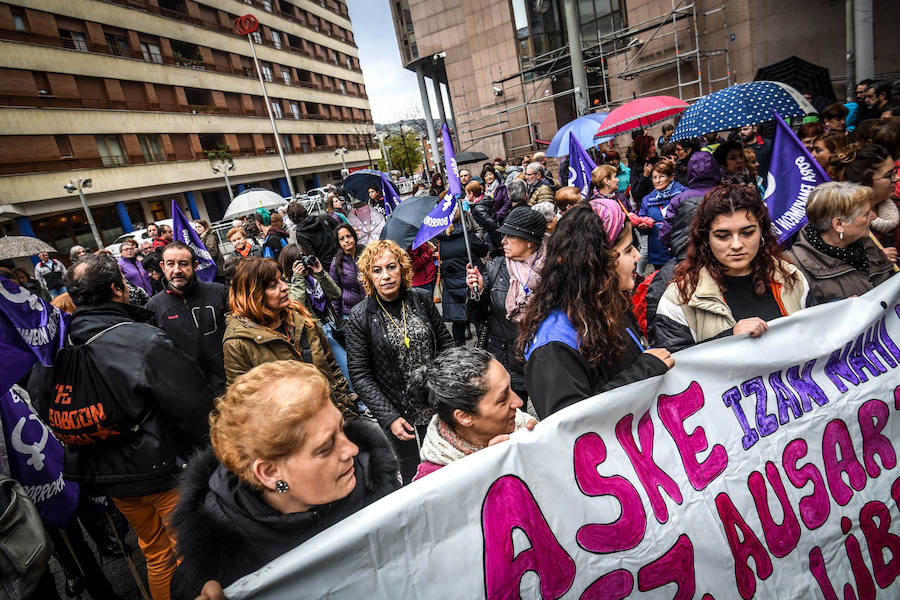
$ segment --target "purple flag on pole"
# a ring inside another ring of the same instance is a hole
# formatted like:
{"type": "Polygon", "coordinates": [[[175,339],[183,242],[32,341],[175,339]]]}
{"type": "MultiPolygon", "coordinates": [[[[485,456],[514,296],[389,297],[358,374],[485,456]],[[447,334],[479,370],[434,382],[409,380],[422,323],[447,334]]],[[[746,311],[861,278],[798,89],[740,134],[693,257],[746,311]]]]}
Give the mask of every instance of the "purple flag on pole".
{"type": "Polygon", "coordinates": [[[822,168],[777,112],[775,112],[776,128],[773,143],[773,150],[764,199],[779,243],[783,243],[807,222],[806,211],[806,202],[809,194],[816,186],[831,180],[822,168]]]}
{"type": "Polygon", "coordinates": [[[202,280],[208,282],[212,281],[216,274],[217,268],[215,263],[208,251],[201,241],[197,233],[190,224],[181,210],[173,198],[172,207],[174,240],[182,242],[192,248],[197,257],[198,265],[196,269],[196,275],[202,280]]]}
{"type": "Polygon", "coordinates": [[[58,351],[64,344],[69,319],[42,299],[0,275],[0,354],[3,358],[3,368],[0,373],[0,420],[12,477],[21,483],[36,506],[45,524],[51,527],[67,527],[78,503],[79,492],[77,484],[64,481],[62,477],[64,448],[18,394],[10,388],[38,361],[47,366],[52,365],[58,351]]]}
{"type": "Polygon", "coordinates": [[[402,201],[391,181],[387,178],[383,171],[380,176],[382,181],[382,193],[384,201],[385,217],[389,216],[393,209],[402,201]]]}
{"type": "Polygon", "coordinates": [[[457,201],[462,195],[462,187],[459,178],[455,155],[449,131],[445,123],[442,128],[443,147],[449,190],[448,194],[435,205],[434,209],[425,217],[412,245],[413,250],[436,236],[448,228],[452,221],[453,215],[456,209],[457,201]]]}
{"type": "Polygon", "coordinates": [[[589,192],[591,180],[591,173],[596,166],[590,157],[577,140],[575,135],[569,135],[569,160],[567,181],[567,185],[576,187],[580,189],[582,197],[587,197],[589,192]]]}

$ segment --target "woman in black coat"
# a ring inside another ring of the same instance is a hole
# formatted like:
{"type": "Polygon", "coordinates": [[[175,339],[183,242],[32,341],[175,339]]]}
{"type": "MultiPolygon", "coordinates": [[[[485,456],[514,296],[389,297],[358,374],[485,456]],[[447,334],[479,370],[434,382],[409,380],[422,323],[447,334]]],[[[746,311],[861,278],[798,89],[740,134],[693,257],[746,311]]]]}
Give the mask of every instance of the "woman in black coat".
{"type": "Polygon", "coordinates": [[[178,504],[172,518],[181,564],[177,567],[171,589],[174,600],[197,598],[202,588],[222,588],[251,573],[362,508],[398,488],[396,459],[380,428],[365,419],[344,420],[330,400],[328,382],[314,366],[296,361],[278,361],[262,364],[236,379],[209,418],[212,448],[194,457],[183,474],[178,504]]]}
{"type": "MultiPolygon", "coordinates": [[[[453,342],[458,346],[464,345],[469,324],[466,312],[466,300],[468,296],[468,288],[466,284],[466,271],[468,260],[464,234],[457,212],[456,220],[446,231],[435,238],[439,245],[441,277],[443,284],[442,304],[443,320],[451,323],[453,342]]],[[[466,222],[474,267],[478,268],[482,266],[481,258],[487,254],[487,247],[473,233],[473,219],[467,215],[466,222]]]]}
{"type": "Polygon", "coordinates": [[[420,459],[416,433],[422,437],[432,415],[419,413],[409,407],[406,397],[407,380],[415,369],[430,363],[437,354],[452,346],[452,340],[435,307],[430,294],[420,289],[411,288],[412,266],[408,254],[391,240],[379,240],[368,245],[358,259],[358,266],[367,298],[353,308],[348,321],[346,338],[348,355],[348,367],[351,383],[359,398],[370,410],[386,433],[398,456],[404,484],[412,480],[420,459]]]}

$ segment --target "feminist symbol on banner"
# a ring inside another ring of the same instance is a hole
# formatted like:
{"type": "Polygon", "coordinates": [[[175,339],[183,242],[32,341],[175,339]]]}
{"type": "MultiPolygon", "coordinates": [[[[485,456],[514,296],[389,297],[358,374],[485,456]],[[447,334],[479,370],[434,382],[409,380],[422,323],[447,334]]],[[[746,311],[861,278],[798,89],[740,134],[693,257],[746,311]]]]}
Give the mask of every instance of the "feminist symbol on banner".
{"type": "Polygon", "coordinates": [[[233,23],[233,30],[239,35],[249,35],[257,31],[259,23],[256,17],[250,14],[248,14],[236,18],[233,23]]]}
{"type": "Polygon", "coordinates": [[[26,463],[31,466],[37,471],[41,471],[44,467],[45,455],[43,451],[48,441],[48,431],[34,414],[29,414],[28,418],[36,422],[40,426],[42,431],[40,441],[28,443],[23,440],[23,429],[26,423],[26,419],[23,415],[17,423],[12,432],[11,440],[13,448],[22,455],[29,456],[26,463]]]}

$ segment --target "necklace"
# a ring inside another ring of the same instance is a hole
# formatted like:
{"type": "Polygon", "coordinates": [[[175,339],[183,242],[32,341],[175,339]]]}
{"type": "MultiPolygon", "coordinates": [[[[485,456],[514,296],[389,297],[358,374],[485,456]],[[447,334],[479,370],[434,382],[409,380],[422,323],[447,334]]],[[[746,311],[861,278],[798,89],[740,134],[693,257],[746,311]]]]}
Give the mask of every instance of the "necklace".
{"type": "Polygon", "coordinates": [[[535,254],[534,259],[530,267],[527,275],[525,281],[522,281],[519,275],[519,269],[516,263],[521,261],[511,261],[516,279],[519,280],[524,292],[527,297],[532,293],[532,291],[527,284],[535,267],[536,263],[540,256],[540,247],[535,254]]]}
{"type": "Polygon", "coordinates": [[[403,330],[400,327],[392,316],[386,309],[381,302],[379,297],[376,294],[376,300],[383,311],[397,330],[403,337],[403,342],[408,350],[410,347],[410,339],[408,336],[408,330],[405,313],[405,304],[401,299],[401,311],[403,326],[403,330]]]}

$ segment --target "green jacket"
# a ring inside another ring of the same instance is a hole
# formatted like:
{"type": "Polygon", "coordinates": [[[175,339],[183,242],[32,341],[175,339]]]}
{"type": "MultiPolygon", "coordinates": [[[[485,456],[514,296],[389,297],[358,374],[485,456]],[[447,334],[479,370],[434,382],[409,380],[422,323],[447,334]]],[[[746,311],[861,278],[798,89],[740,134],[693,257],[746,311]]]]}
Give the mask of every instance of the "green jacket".
{"type": "MultiPolygon", "coordinates": [[[[290,298],[303,304],[306,309],[312,314],[316,314],[307,295],[305,277],[301,275],[294,273],[289,282],[289,290],[290,298]]],[[[326,298],[326,309],[331,306],[331,301],[341,298],[341,290],[331,277],[324,267],[320,273],[313,273],[313,275],[321,286],[326,298]]]]}
{"type": "Polygon", "coordinates": [[[304,319],[297,310],[288,309],[290,341],[284,334],[262,326],[244,317],[240,317],[230,313],[226,315],[226,327],[223,342],[226,384],[230,385],[236,378],[258,365],[277,360],[292,360],[303,361],[303,335],[305,332],[311,356],[311,361],[329,381],[332,401],[346,416],[357,416],[356,395],[350,391],[347,381],[340,370],[322,329],[317,323],[311,326],[304,325],[304,319]]]}

